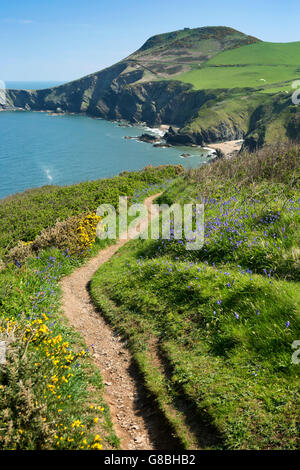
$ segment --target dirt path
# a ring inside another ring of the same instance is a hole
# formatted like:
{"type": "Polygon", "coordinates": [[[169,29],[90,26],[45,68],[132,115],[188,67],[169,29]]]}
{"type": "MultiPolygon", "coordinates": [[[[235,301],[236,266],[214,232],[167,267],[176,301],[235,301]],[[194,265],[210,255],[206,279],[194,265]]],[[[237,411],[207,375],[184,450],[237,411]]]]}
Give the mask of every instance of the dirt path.
{"type": "MultiPolygon", "coordinates": [[[[133,232],[130,232],[127,239],[119,239],[115,245],[110,246],[103,250],[99,254],[69,276],[64,278],[61,283],[63,294],[62,300],[64,313],[71,323],[83,336],[88,347],[93,354],[94,362],[99,368],[105,384],[105,399],[110,408],[112,419],[116,434],[121,439],[121,449],[167,449],[174,448],[170,431],[166,432],[162,417],[154,409],[153,404],[147,396],[131,358],[129,351],[124,346],[120,337],[116,336],[104,319],[96,310],[90,298],[88,290],[88,285],[93,275],[101,265],[109,260],[115,252],[133,236],[133,232]]],[[[149,211],[152,203],[158,194],[146,199],[144,203],[148,211],[148,217],[144,218],[137,227],[142,232],[147,226],[150,215],[149,211]]]]}

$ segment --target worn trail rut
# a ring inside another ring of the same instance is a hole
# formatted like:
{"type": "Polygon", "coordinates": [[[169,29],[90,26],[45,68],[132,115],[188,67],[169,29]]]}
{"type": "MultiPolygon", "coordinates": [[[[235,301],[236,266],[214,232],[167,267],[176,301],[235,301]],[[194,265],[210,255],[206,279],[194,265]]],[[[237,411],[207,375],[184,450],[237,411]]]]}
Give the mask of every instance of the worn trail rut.
{"type": "MultiPolygon", "coordinates": [[[[121,449],[125,450],[154,449],[173,449],[177,446],[161,415],[156,411],[152,400],[148,397],[132,359],[121,338],[117,336],[94,306],[89,295],[88,286],[93,275],[101,265],[109,260],[117,251],[122,246],[134,236],[134,232],[130,231],[126,239],[120,239],[113,245],[106,248],[84,265],[62,280],[61,284],[63,295],[62,300],[63,312],[73,326],[80,332],[92,354],[95,363],[99,369],[103,378],[105,386],[104,396],[110,409],[115,431],[121,442],[121,449]]],[[[144,204],[148,211],[148,215],[135,227],[139,231],[145,230],[149,221],[151,204],[158,194],[145,199],[144,204]]]]}

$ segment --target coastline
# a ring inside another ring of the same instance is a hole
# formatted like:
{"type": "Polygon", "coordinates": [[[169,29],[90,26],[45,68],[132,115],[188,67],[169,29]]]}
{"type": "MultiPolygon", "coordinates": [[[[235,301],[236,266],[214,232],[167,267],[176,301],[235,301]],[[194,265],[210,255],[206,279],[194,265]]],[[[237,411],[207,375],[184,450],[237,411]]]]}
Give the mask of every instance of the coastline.
{"type": "Polygon", "coordinates": [[[241,139],[239,140],[226,141],[212,144],[207,144],[205,148],[215,150],[219,150],[223,153],[225,157],[229,158],[239,153],[241,149],[244,142],[245,141],[241,139]]]}
{"type": "MultiPolygon", "coordinates": [[[[195,145],[184,145],[184,147],[191,148],[195,147],[196,148],[206,150],[211,150],[211,157],[217,149],[221,150],[225,157],[230,157],[239,153],[242,147],[244,140],[238,140],[226,141],[215,143],[205,144],[205,146],[195,145]]],[[[145,122],[138,122],[134,123],[120,119],[121,120],[111,120],[111,122],[115,123],[121,127],[126,127],[139,126],[147,131],[152,133],[163,139],[164,135],[169,129],[171,126],[176,133],[180,128],[171,124],[160,124],[155,127],[151,127],[145,122]]],[[[85,113],[63,112],[59,107],[56,111],[48,110],[29,110],[22,108],[15,108],[0,108],[2,112],[9,111],[21,111],[46,113],[50,116],[77,115],[83,115],[95,119],[99,119],[99,118],[85,113]]],[[[167,146],[177,147],[177,145],[170,144],[167,146]]]]}

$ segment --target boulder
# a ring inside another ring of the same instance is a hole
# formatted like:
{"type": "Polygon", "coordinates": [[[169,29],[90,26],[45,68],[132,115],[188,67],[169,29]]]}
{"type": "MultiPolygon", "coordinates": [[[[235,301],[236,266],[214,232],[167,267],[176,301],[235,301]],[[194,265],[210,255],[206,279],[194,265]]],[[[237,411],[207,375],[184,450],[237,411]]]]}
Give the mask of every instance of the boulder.
{"type": "Polygon", "coordinates": [[[161,141],[162,140],[158,137],[157,136],[145,133],[143,134],[137,138],[140,141],[148,143],[160,143],[161,141]]]}

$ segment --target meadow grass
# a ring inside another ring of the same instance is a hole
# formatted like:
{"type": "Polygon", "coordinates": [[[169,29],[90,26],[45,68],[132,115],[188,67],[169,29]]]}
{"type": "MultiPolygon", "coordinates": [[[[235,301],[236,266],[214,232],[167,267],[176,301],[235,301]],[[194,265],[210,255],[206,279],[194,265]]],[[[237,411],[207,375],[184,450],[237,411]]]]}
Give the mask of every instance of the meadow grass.
{"type": "Polygon", "coordinates": [[[174,239],[153,241],[132,241],[97,272],[92,281],[91,290],[94,301],[114,327],[125,336],[143,375],[146,384],[185,448],[268,449],[294,449],[299,447],[299,365],[292,363],[292,342],[300,338],[299,236],[299,147],[283,147],[264,150],[256,154],[243,154],[229,161],[223,160],[197,170],[175,181],[159,199],[165,203],[198,201],[205,203],[205,244],[200,251],[187,251],[179,241],[174,239]],[[216,441],[199,439],[199,426],[205,428],[209,423],[216,437],[216,441]],[[182,411],[177,404],[183,400],[188,404],[184,412],[186,419],[182,419],[182,411]],[[159,355],[165,365],[158,368],[154,355],[159,355]],[[198,427],[194,423],[187,425],[192,413],[197,417],[198,427]],[[181,430],[185,420],[186,431],[181,430]],[[168,412],[171,405],[174,413],[168,412]]]}
{"type": "MultiPolygon", "coordinates": [[[[177,77],[181,81],[192,84],[194,88],[198,90],[203,89],[245,88],[247,87],[256,88],[264,88],[264,93],[271,93],[271,89],[265,87],[265,85],[278,84],[281,82],[297,80],[300,76],[299,66],[293,65],[249,65],[243,66],[238,65],[234,66],[207,66],[187,72],[177,77]]],[[[290,86],[290,92],[292,93],[292,89],[290,86]]]]}
{"type": "Polygon", "coordinates": [[[272,65],[279,64],[299,66],[300,46],[300,42],[280,43],[265,42],[261,41],[254,44],[244,46],[230,50],[225,51],[220,53],[211,59],[205,64],[210,65],[240,65],[244,64],[261,65],[272,65]]]}
{"type": "MultiPolygon", "coordinates": [[[[119,448],[119,441],[114,432],[108,407],[103,398],[103,385],[99,370],[95,367],[82,338],[70,326],[61,314],[59,281],[114,240],[95,240],[95,234],[89,234],[88,239],[81,240],[79,249],[70,255],[70,250],[52,246],[52,242],[26,258],[3,264],[0,270],[0,339],[7,343],[6,364],[0,366],[0,448],[10,450],[65,449],[88,449],[119,448]]],[[[66,216],[83,209],[83,203],[89,201],[89,212],[97,208],[96,196],[116,205],[118,196],[129,185],[130,202],[142,202],[146,197],[161,191],[168,185],[168,177],[175,175],[178,168],[163,168],[142,171],[134,183],[134,176],[129,174],[106,181],[102,190],[109,189],[108,193],[102,194],[97,186],[94,193],[84,192],[80,194],[80,189],[88,189],[90,185],[77,185],[67,188],[47,188],[62,216],[64,208],[66,216]],[[62,193],[70,193],[64,206],[62,193]],[[82,204],[76,209],[76,201],[82,204]]],[[[8,199],[4,203],[5,210],[16,205],[21,208],[18,228],[18,235],[24,240],[28,233],[24,218],[27,208],[43,200],[44,188],[8,199]]],[[[40,214],[36,216],[42,225],[47,220],[40,214]]],[[[90,216],[82,219],[83,225],[91,222],[90,216]]],[[[48,205],[44,200],[41,204],[41,211],[48,205]]],[[[34,216],[32,211],[29,218],[34,216]]]]}
{"type": "Polygon", "coordinates": [[[194,66],[191,71],[184,73],[175,78],[187,83],[191,83],[195,89],[209,89],[242,88],[248,87],[257,88],[262,88],[264,93],[273,93],[280,90],[282,84],[284,89],[292,93],[291,85],[285,84],[284,82],[295,80],[300,77],[299,59],[300,51],[300,42],[286,43],[278,43],[256,42],[258,43],[243,46],[229,50],[224,51],[219,53],[199,67],[194,66]],[[277,84],[277,86],[270,87],[270,84],[277,84]]]}

